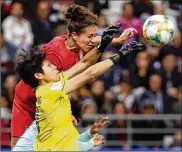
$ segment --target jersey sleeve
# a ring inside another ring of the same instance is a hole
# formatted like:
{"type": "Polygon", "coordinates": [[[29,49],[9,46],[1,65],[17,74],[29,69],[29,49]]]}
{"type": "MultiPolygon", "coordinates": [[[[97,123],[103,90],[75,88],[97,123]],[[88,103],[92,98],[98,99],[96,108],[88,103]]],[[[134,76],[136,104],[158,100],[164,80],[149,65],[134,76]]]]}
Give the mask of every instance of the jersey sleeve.
{"type": "Polygon", "coordinates": [[[87,142],[88,141],[92,138],[93,138],[94,134],[93,136],[91,133],[89,128],[88,130],[84,132],[81,134],[80,133],[79,140],[79,141],[83,142],[87,142]]]}

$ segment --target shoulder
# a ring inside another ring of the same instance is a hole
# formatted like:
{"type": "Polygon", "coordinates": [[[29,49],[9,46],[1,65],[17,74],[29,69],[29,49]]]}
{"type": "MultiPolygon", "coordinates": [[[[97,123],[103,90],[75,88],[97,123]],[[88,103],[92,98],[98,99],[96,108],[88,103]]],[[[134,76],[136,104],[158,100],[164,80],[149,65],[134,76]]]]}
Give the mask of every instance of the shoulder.
{"type": "Polygon", "coordinates": [[[48,51],[50,48],[54,48],[55,49],[59,47],[59,46],[63,46],[64,43],[65,45],[65,40],[62,36],[58,36],[56,37],[42,47],[43,52],[44,51],[48,51]]]}
{"type": "Polygon", "coordinates": [[[7,24],[13,21],[13,17],[11,16],[9,16],[5,18],[3,22],[3,24],[7,24]]]}
{"type": "Polygon", "coordinates": [[[32,87],[22,81],[21,81],[16,85],[15,92],[16,97],[17,97],[22,101],[27,101],[28,99],[31,100],[35,100],[35,95],[32,87]]]}

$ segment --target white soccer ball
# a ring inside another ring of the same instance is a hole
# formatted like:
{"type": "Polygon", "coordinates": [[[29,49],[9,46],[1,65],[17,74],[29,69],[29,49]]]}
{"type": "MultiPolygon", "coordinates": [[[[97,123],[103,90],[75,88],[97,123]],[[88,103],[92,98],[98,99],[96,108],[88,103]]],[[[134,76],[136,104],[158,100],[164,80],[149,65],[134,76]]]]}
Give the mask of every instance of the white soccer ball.
{"type": "Polygon", "coordinates": [[[170,20],[168,16],[162,15],[154,15],[152,16],[146,20],[143,26],[143,35],[146,41],[152,45],[152,46],[161,47],[167,44],[171,41],[174,36],[174,30],[175,30],[173,22],[170,20]]]}

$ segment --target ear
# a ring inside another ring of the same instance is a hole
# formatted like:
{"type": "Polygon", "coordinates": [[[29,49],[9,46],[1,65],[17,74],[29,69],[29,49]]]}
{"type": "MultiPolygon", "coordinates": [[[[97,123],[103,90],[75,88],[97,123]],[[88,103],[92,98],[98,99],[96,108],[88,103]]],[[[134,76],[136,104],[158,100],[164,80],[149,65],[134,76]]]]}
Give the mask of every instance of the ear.
{"type": "Polygon", "coordinates": [[[35,73],[34,75],[36,79],[41,80],[43,79],[43,77],[42,73],[35,73]]]}
{"type": "Polygon", "coordinates": [[[77,37],[77,33],[76,32],[72,32],[71,35],[74,41],[76,41],[78,36],[77,37]]]}

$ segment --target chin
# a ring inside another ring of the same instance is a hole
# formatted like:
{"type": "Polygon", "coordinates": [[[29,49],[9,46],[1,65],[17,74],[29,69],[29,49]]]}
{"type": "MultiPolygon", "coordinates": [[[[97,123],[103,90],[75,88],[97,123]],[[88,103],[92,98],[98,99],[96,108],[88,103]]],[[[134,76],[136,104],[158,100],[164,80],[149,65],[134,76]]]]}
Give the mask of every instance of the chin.
{"type": "Polygon", "coordinates": [[[88,47],[84,49],[84,53],[85,51],[86,53],[92,50],[92,48],[90,47],[88,47]]]}

